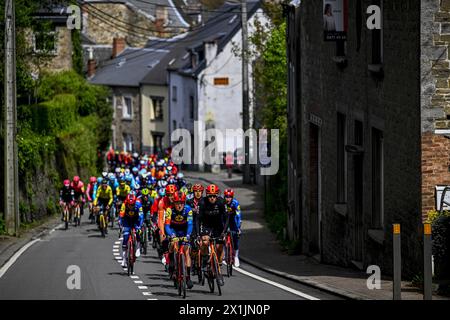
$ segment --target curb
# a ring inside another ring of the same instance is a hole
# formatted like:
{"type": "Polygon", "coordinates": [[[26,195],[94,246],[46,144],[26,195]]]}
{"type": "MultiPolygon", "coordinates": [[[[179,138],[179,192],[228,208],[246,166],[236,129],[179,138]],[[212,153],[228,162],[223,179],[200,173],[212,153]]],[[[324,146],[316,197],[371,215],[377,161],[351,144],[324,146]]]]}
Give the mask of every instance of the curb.
{"type": "Polygon", "coordinates": [[[55,221],[49,221],[45,224],[35,227],[38,228],[45,228],[41,231],[37,230],[30,230],[23,238],[19,237],[13,237],[12,243],[10,244],[0,252],[0,268],[4,266],[14,255],[17,252],[24,246],[28,243],[34,240],[42,237],[49,234],[50,231],[55,228],[60,224],[59,219],[55,221]]]}
{"type": "Polygon", "coordinates": [[[301,279],[299,276],[293,275],[280,271],[271,268],[247,258],[240,256],[240,260],[256,268],[266,272],[280,277],[289,280],[305,285],[312,288],[318,289],[324,292],[331,294],[336,295],[347,300],[370,300],[370,299],[342,290],[310,280],[301,279]]]}

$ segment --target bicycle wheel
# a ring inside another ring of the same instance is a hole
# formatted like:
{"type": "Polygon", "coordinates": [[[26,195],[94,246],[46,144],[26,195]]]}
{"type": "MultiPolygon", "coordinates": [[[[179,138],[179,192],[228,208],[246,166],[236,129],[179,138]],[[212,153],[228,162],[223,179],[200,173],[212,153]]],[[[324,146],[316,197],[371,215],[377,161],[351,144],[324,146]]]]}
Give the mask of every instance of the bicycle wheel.
{"type": "Polygon", "coordinates": [[[219,269],[217,257],[215,253],[213,255],[213,264],[212,262],[213,268],[213,273],[217,286],[218,291],[218,295],[220,296],[222,295],[221,290],[221,286],[219,283],[219,269]]]}
{"type": "Polygon", "coordinates": [[[202,260],[200,250],[199,250],[197,255],[197,259],[195,259],[195,265],[197,269],[198,283],[202,285],[204,285],[204,279],[201,263],[202,260]]]}
{"type": "Polygon", "coordinates": [[[127,272],[129,277],[132,273],[133,267],[133,261],[132,257],[133,253],[133,245],[131,240],[129,239],[127,243],[127,272]]]}
{"type": "Polygon", "coordinates": [[[105,237],[105,219],[103,213],[101,213],[99,217],[101,236],[104,237],[105,237]]]}
{"type": "Polygon", "coordinates": [[[142,228],[144,229],[143,233],[142,237],[143,235],[143,244],[142,248],[143,254],[147,254],[148,237],[147,227],[145,226],[142,228]]]}
{"type": "Polygon", "coordinates": [[[181,284],[180,282],[181,291],[183,298],[186,298],[186,286],[187,288],[186,279],[186,275],[187,273],[185,261],[185,256],[182,252],[180,255],[180,267],[179,265],[181,272],[180,276],[181,284]]]}
{"type": "Polygon", "coordinates": [[[227,275],[229,278],[232,274],[233,264],[233,250],[231,245],[232,244],[228,242],[226,248],[226,254],[227,260],[226,258],[227,268],[227,275]]]}
{"type": "Polygon", "coordinates": [[[68,229],[68,223],[69,225],[68,218],[68,213],[67,209],[64,213],[65,231],[66,230],[68,229]]]}

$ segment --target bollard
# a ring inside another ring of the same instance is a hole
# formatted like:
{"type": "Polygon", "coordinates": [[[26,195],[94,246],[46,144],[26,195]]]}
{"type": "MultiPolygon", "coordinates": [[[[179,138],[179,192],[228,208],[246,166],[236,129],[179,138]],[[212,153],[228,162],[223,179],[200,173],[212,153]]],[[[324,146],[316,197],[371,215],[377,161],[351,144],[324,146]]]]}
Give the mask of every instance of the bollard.
{"type": "Polygon", "coordinates": [[[431,238],[431,224],[424,224],[424,281],[424,295],[423,300],[432,300],[432,250],[431,245],[432,247],[431,238]]]}
{"type": "Polygon", "coordinates": [[[394,254],[393,261],[393,300],[401,300],[401,241],[400,228],[400,224],[393,224],[393,256],[394,254]]]}

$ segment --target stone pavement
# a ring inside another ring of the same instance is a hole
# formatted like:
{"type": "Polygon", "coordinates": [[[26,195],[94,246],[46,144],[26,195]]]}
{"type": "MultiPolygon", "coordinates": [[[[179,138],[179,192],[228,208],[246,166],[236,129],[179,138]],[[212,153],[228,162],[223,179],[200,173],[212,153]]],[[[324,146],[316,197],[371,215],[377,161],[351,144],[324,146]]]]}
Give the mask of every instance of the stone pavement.
{"type": "MultiPolygon", "coordinates": [[[[233,188],[242,209],[242,234],[240,246],[240,260],[273,274],[347,298],[361,300],[392,300],[392,280],[382,278],[380,290],[368,290],[366,283],[369,275],[358,270],[323,264],[310,257],[303,255],[288,255],[279,244],[274,234],[270,232],[264,219],[264,186],[242,185],[242,175],[233,173],[233,177],[229,179],[224,171],[217,174],[206,172],[194,172],[184,171],[186,177],[200,180],[206,183],[216,183],[222,191],[228,187],[233,188]]],[[[402,282],[402,300],[422,300],[423,296],[418,288],[413,288],[409,282],[402,282]]],[[[434,295],[433,299],[448,299],[450,298],[434,295]]]]}

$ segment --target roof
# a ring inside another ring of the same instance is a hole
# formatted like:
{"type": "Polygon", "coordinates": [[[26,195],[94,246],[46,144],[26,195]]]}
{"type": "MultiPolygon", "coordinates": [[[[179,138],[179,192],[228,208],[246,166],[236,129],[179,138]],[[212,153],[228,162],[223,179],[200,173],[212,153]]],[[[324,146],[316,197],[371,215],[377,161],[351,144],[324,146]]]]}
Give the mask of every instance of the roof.
{"type": "Polygon", "coordinates": [[[156,10],[157,6],[167,8],[168,14],[168,27],[179,28],[188,28],[190,25],[186,21],[183,16],[175,5],[173,0],[149,0],[145,1],[139,0],[85,0],[84,2],[93,4],[94,3],[111,3],[124,4],[137,12],[146,16],[153,21],[156,17],[156,10]]]}
{"type": "MultiPolygon", "coordinates": [[[[184,74],[189,73],[193,75],[197,75],[206,67],[205,63],[197,65],[195,69],[188,69],[191,63],[189,59],[182,59],[190,50],[194,50],[199,47],[203,47],[204,42],[216,41],[218,46],[218,53],[220,53],[223,49],[241,28],[241,4],[226,2],[223,6],[219,8],[209,20],[201,27],[187,33],[183,38],[179,38],[175,45],[177,53],[176,60],[173,65],[169,66],[169,69],[178,71],[184,74]]],[[[247,0],[248,14],[248,20],[253,15],[260,6],[260,0],[247,0]]],[[[147,47],[153,47],[155,41],[150,40],[147,44],[147,47]]],[[[175,40],[170,39],[166,40],[160,40],[168,43],[175,40]]]]}
{"type": "MultiPolygon", "coordinates": [[[[105,64],[102,68],[98,69],[96,73],[90,82],[94,84],[113,86],[140,87],[139,86],[142,80],[154,67],[155,69],[168,53],[168,51],[164,50],[133,48],[127,48],[119,55],[116,58],[105,64]]],[[[161,78],[165,77],[165,73],[161,72],[161,78]]]]}

